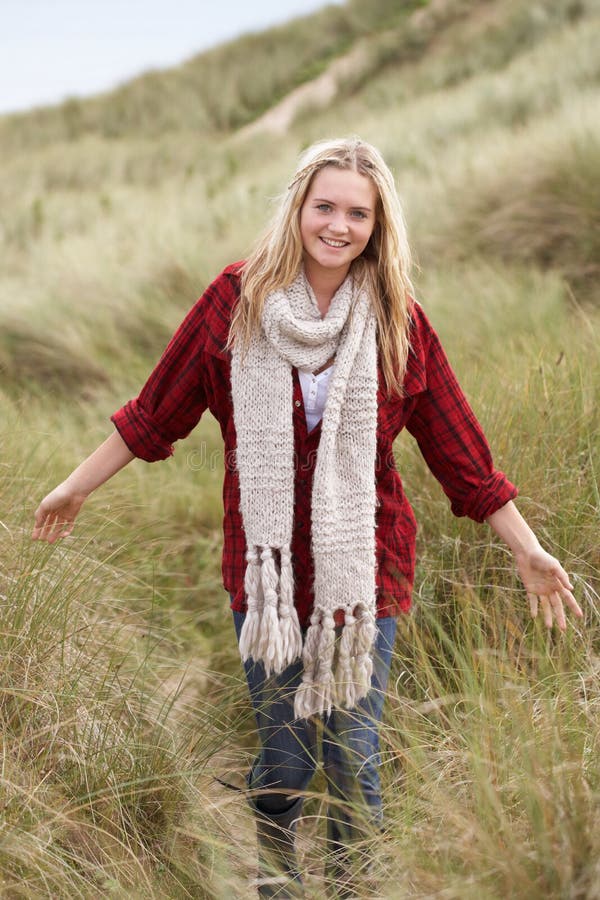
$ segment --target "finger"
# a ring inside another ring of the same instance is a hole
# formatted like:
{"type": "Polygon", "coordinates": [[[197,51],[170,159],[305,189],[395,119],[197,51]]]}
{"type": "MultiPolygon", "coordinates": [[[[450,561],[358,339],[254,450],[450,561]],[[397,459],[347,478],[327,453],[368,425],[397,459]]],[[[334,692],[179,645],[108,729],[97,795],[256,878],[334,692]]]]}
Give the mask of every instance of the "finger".
{"type": "Polygon", "coordinates": [[[47,517],[46,522],[43,528],[41,538],[51,544],[54,544],[60,535],[60,531],[65,527],[65,520],[59,517],[58,513],[52,513],[47,517]]]}
{"type": "Polygon", "coordinates": [[[538,611],[538,599],[537,595],[528,593],[527,595],[529,602],[530,606],[530,610],[532,618],[536,618],[538,611]]]}
{"type": "Polygon", "coordinates": [[[561,598],[559,594],[556,592],[549,596],[549,604],[554,615],[558,626],[561,631],[566,631],[566,620],[563,606],[561,598]]]}
{"type": "Polygon", "coordinates": [[[45,516],[40,526],[39,531],[39,539],[44,540],[48,540],[48,536],[53,526],[53,523],[56,517],[56,513],[49,513],[45,515],[45,516]]]}
{"type": "Polygon", "coordinates": [[[34,527],[32,534],[32,538],[35,540],[48,540],[48,535],[51,533],[52,525],[51,517],[47,517],[42,520],[38,526],[34,527]]]}
{"type": "Polygon", "coordinates": [[[52,531],[48,538],[49,543],[54,543],[63,536],[62,532],[70,525],[69,521],[57,516],[56,515],[52,531]]]}
{"type": "Polygon", "coordinates": [[[573,586],[571,583],[568,575],[564,569],[557,560],[554,560],[554,564],[551,569],[551,574],[553,575],[560,585],[561,589],[573,590],[573,586]]]}
{"type": "Polygon", "coordinates": [[[34,527],[32,533],[32,537],[39,540],[48,515],[44,508],[42,502],[36,510],[34,514],[34,527]]]}
{"type": "Polygon", "coordinates": [[[583,612],[572,593],[566,590],[562,590],[562,598],[569,608],[575,615],[579,617],[583,617],[583,612]]]}
{"type": "Polygon", "coordinates": [[[547,595],[543,595],[539,597],[540,607],[542,612],[544,623],[547,628],[552,628],[553,620],[553,615],[551,606],[547,595]]]}
{"type": "Polygon", "coordinates": [[[45,518],[46,513],[43,509],[42,504],[40,504],[34,513],[34,526],[35,530],[39,530],[41,527],[45,518]]]}

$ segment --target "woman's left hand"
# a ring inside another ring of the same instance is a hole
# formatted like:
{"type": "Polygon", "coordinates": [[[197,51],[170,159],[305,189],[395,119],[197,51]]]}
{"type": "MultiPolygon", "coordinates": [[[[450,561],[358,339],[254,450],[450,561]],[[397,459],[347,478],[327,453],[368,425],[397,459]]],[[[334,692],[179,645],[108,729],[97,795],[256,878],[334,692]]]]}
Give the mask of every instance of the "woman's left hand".
{"type": "Polygon", "coordinates": [[[555,620],[561,632],[567,628],[564,604],[578,617],[582,617],[583,613],[572,593],[573,587],[566,572],[556,558],[539,547],[538,548],[516,554],[516,564],[519,575],[526,589],[532,617],[536,617],[540,608],[546,627],[551,628],[555,620]]]}

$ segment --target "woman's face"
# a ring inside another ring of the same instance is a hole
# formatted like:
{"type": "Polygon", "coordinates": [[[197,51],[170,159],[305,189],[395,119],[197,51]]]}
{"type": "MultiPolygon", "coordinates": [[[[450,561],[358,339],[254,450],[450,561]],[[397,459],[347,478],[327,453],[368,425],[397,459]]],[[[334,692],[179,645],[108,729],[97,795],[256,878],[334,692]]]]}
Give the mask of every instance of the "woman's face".
{"type": "Polygon", "coordinates": [[[300,216],[300,229],[304,251],[303,256],[306,275],[309,280],[337,273],[341,282],[345,277],[351,264],[364,250],[370,238],[376,223],[377,190],[371,179],[352,170],[326,166],[315,175],[301,209],[300,216]]]}

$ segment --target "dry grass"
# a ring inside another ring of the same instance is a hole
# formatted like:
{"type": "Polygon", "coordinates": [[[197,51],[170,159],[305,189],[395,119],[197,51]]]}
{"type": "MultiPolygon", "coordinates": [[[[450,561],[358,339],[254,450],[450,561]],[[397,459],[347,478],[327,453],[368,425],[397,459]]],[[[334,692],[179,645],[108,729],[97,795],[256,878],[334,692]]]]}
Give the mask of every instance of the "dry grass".
{"type": "MultiPolygon", "coordinates": [[[[454,217],[451,228],[434,242],[430,252],[465,259],[475,254],[498,258],[507,263],[531,263],[542,268],[550,267],[561,272],[576,298],[599,300],[600,249],[600,136],[590,122],[590,127],[564,136],[549,147],[534,149],[525,156],[516,170],[499,169],[496,173],[487,173],[463,201],[461,213],[454,217]]],[[[464,198],[465,185],[459,189],[464,198]]]]}
{"type": "MultiPolygon", "coordinates": [[[[321,14],[332,30],[317,33],[311,17],[297,30],[242,40],[236,73],[218,110],[223,128],[256,113],[296,82],[317,73],[357,35],[369,35],[374,54],[369,80],[325,112],[305,114],[273,150],[267,138],[212,137],[179,127],[196,82],[181,88],[184,71],[139,82],[115,97],[2,123],[6,159],[0,179],[2,274],[0,282],[0,591],[1,755],[0,866],[5,894],[12,897],[248,897],[253,865],[252,823],[242,799],[217,787],[211,777],[229,767],[243,774],[253,749],[252,721],[232,633],[222,635],[228,608],[220,583],[222,453],[218,428],[208,416],[167,465],[133,464],[87,504],[74,537],[52,549],[29,543],[30,516],[40,497],[106,436],[110,413],[136,391],[172,330],[220,266],[243,256],[269,212],[269,199],[281,191],[301,145],[326,134],[356,131],[380,146],[395,168],[423,269],[416,286],[494,448],[496,462],[520,485],[520,505],[548,548],[564,559],[586,611],[585,625],[561,639],[529,621],[509,557],[478,525],[454,518],[413,443],[404,436],[397,443],[399,466],[420,524],[416,612],[402,624],[383,737],[387,833],[361,848],[376,861],[389,897],[591,898],[598,896],[598,629],[600,472],[597,309],[578,302],[594,295],[598,253],[597,2],[436,4],[447,16],[422,45],[395,57],[385,40],[403,28],[389,2],[357,3],[321,14]],[[295,62],[286,51],[241,100],[237,93],[275,36],[282,50],[296,39],[303,48],[295,62]],[[149,105],[160,100],[161,138],[144,136],[149,105]],[[139,120],[128,113],[130,98],[143,96],[139,120]],[[350,22],[344,37],[330,23],[350,22]],[[20,156],[7,153],[22,140],[20,156]]],[[[318,777],[307,803],[301,843],[309,896],[322,897],[324,785],[318,777]]],[[[222,50],[200,63],[221,75],[222,50]]]]}

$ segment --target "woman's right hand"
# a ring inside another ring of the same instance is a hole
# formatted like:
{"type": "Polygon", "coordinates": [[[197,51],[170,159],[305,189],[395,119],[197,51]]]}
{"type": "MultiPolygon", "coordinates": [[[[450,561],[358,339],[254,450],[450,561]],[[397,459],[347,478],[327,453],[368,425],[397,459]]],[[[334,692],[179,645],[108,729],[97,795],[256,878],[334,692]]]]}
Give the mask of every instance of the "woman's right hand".
{"type": "Polygon", "coordinates": [[[35,523],[32,533],[33,540],[43,540],[52,543],[71,534],[76,517],[87,496],[73,491],[66,482],[62,482],[42,500],[35,513],[35,523]]]}
{"type": "Polygon", "coordinates": [[[35,523],[32,535],[33,540],[44,540],[52,544],[60,538],[68,536],[72,532],[75,519],[88,496],[97,488],[130,462],[135,457],[116,430],[60,484],[43,499],[35,513],[35,523]]]}

